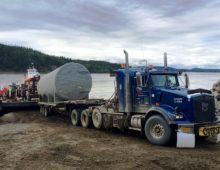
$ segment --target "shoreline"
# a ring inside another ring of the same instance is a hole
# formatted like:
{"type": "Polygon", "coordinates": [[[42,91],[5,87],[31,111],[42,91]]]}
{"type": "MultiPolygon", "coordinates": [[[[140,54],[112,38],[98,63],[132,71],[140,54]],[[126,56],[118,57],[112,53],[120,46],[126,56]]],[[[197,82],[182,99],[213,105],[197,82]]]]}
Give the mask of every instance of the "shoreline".
{"type": "Polygon", "coordinates": [[[25,72],[9,72],[11,71],[4,72],[0,71],[0,74],[25,74],[25,72]]]}
{"type": "MultiPolygon", "coordinates": [[[[185,73],[220,73],[220,71],[182,71],[185,73]]],[[[12,71],[0,71],[0,74],[24,74],[25,76],[26,71],[22,72],[18,71],[20,72],[12,71]]],[[[110,74],[110,72],[89,72],[92,74],[110,74]]],[[[51,72],[42,72],[39,74],[46,74],[51,72]]]]}
{"type": "MultiPolygon", "coordinates": [[[[0,72],[0,74],[24,74],[25,76],[25,72],[0,72]]],[[[111,74],[109,72],[103,73],[97,73],[93,72],[95,73],[91,72],[91,74],[111,74]]],[[[39,74],[47,74],[50,72],[42,72],[39,74]]]]}

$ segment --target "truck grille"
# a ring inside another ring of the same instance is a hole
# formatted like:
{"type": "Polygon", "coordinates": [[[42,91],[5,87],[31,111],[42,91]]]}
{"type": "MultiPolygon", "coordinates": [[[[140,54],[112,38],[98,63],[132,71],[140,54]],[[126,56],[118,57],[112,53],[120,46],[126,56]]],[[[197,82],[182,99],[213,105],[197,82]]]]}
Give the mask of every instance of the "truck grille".
{"type": "Polygon", "coordinates": [[[215,109],[214,98],[213,96],[203,95],[194,98],[194,104],[193,102],[194,108],[194,114],[195,122],[199,123],[200,122],[211,122],[215,120],[215,109]]]}

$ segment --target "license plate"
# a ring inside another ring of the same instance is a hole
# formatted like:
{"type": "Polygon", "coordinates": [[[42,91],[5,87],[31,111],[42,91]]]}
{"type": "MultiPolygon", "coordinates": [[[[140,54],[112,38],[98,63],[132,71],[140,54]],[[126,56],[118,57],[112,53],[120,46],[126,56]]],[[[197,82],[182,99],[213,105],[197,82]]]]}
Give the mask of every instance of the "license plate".
{"type": "Polygon", "coordinates": [[[220,126],[215,126],[211,127],[200,127],[199,130],[199,136],[212,136],[213,137],[217,135],[218,134],[220,134],[220,126]]]}

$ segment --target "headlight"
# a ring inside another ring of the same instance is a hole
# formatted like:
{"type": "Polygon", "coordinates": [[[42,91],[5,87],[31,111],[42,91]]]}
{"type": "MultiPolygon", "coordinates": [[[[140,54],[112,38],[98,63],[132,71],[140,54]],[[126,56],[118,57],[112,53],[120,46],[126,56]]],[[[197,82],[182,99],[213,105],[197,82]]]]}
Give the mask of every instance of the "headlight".
{"type": "Polygon", "coordinates": [[[183,115],[179,114],[176,114],[175,117],[177,119],[183,119],[183,115]]]}
{"type": "Polygon", "coordinates": [[[183,119],[183,115],[180,113],[180,109],[177,107],[175,107],[174,111],[175,119],[183,119]]]}

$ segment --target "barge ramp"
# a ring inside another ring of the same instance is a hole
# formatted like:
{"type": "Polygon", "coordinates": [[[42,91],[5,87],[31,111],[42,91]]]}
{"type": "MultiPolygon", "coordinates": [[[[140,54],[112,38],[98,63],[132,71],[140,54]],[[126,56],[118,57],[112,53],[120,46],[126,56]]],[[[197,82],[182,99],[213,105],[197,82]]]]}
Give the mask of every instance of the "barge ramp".
{"type": "Polygon", "coordinates": [[[0,116],[1,116],[7,113],[15,111],[30,110],[39,110],[39,106],[37,101],[8,101],[10,102],[2,101],[0,99],[0,116]]]}

